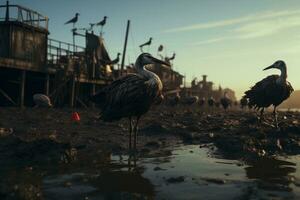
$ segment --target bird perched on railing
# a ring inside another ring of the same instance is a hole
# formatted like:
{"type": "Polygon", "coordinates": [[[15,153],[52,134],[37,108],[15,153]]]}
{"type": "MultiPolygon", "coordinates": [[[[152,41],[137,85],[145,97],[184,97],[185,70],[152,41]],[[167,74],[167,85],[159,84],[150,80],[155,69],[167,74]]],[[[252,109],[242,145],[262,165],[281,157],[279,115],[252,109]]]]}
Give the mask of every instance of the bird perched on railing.
{"type": "Polygon", "coordinates": [[[36,107],[52,107],[51,101],[49,97],[47,95],[41,94],[37,93],[39,94],[34,94],[33,96],[33,100],[35,104],[36,107]]]}
{"type": "Polygon", "coordinates": [[[161,81],[159,77],[154,73],[147,70],[144,66],[151,64],[168,64],[163,61],[157,59],[153,57],[148,53],[141,53],[137,59],[134,66],[138,74],[129,74],[113,82],[109,85],[100,90],[97,94],[91,97],[91,100],[100,106],[101,110],[101,114],[100,119],[107,121],[113,121],[118,120],[125,117],[129,119],[129,148],[131,148],[131,137],[132,131],[134,134],[134,149],[136,149],[137,131],[138,124],[141,117],[143,115],[147,112],[156,99],[161,95],[163,86],[161,81]],[[132,119],[136,118],[134,125],[132,119]]]}
{"type": "Polygon", "coordinates": [[[230,98],[228,96],[227,92],[225,92],[224,95],[220,100],[220,102],[221,104],[225,111],[226,110],[227,110],[228,107],[231,106],[232,102],[230,98]]]}
{"type": "Polygon", "coordinates": [[[213,97],[210,97],[208,100],[208,105],[211,107],[213,107],[216,101],[215,100],[213,97]]]}
{"type": "Polygon", "coordinates": [[[101,30],[100,32],[102,35],[102,32],[103,28],[106,23],[106,21],[108,17],[106,16],[104,16],[103,20],[99,21],[101,22],[96,23],[97,26],[101,26],[101,30]]]}
{"type": "Polygon", "coordinates": [[[144,43],[139,46],[141,50],[142,53],[143,51],[143,47],[146,46],[150,46],[152,42],[152,37],[150,37],[148,41],[144,43]]]}
{"type": "Polygon", "coordinates": [[[74,17],[65,23],[65,24],[69,24],[72,23],[73,24],[73,28],[74,26],[77,22],[78,20],[78,16],[81,14],[77,13],[75,15],[75,17],[74,17]]]}
{"type": "Polygon", "coordinates": [[[245,98],[243,97],[240,101],[241,108],[244,109],[246,106],[247,108],[248,102],[247,98],[245,98]]]}
{"type": "Polygon", "coordinates": [[[249,102],[249,106],[253,107],[257,109],[261,109],[261,113],[260,120],[264,119],[263,118],[264,109],[271,105],[275,106],[273,112],[275,122],[275,126],[278,127],[277,113],[276,110],[277,106],[281,104],[285,100],[289,97],[294,90],[291,85],[287,80],[287,69],[286,65],[284,61],[279,60],[270,66],[263,70],[274,69],[279,69],[282,73],[279,75],[271,75],[260,81],[255,84],[250,90],[246,91],[244,96],[249,102]]]}

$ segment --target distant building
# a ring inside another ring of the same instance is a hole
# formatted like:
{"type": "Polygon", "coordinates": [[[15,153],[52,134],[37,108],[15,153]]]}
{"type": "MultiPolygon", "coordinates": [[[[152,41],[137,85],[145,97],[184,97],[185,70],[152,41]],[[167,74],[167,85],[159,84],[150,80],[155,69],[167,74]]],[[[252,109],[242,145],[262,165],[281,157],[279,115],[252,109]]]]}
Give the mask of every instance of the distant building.
{"type": "Polygon", "coordinates": [[[181,96],[198,96],[199,98],[203,98],[207,99],[211,97],[218,101],[219,99],[223,97],[224,93],[227,92],[229,97],[234,101],[236,101],[235,92],[232,90],[228,88],[224,89],[223,90],[221,86],[216,90],[214,90],[213,87],[214,83],[210,81],[207,81],[207,75],[203,75],[202,78],[202,80],[197,82],[197,78],[194,78],[191,82],[191,87],[183,88],[181,94],[181,96]]]}

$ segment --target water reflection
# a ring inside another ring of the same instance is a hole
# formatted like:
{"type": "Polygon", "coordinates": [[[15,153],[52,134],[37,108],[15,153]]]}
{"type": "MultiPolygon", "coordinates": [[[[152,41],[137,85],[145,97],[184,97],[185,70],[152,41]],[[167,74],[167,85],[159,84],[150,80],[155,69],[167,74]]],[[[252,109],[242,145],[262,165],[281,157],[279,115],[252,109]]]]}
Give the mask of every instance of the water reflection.
{"type": "Polygon", "coordinates": [[[12,198],[27,199],[64,199],[81,200],[86,198],[90,200],[97,199],[206,199],[210,200],[227,199],[298,199],[300,192],[296,182],[299,178],[299,165],[299,158],[288,159],[262,158],[255,160],[247,160],[243,166],[237,160],[228,160],[212,157],[209,150],[195,145],[177,147],[171,152],[164,154],[157,154],[152,157],[141,157],[122,155],[113,155],[108,152],[102,152],[92,153],[88,151],[78,153],[78,158],[70,163],[54,163],[46,165],[41,164],[30,167],[28,163],[8,166],[0,169],[1,180],[0,185],[0,199],[12,198]],[[182,181],[171,182],[167,180],[177,180],[178,177],[183,177],[182,181]]]}

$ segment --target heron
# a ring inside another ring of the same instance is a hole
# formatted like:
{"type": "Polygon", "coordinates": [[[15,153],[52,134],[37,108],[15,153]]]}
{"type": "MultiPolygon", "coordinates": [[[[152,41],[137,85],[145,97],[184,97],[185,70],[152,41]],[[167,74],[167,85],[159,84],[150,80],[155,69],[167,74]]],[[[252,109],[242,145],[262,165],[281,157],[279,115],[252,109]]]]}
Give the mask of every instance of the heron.
{"type": "Polygon", "coordinates": [[[75,24],[75,22],[76,24],[78,20],[78,16],[81,14],[77,13],[75,15],[75,17],[74,17],[65,23],[65,24],[69,24],[72,23],[74,28],[75,24]]]}
{"type": "Polygon", "coordinates": [[[230,98],[228,96],[227,92],[225,92],[224,95],[220,100],[220,102],[225,111],[226,111],[229,106],[231,106],[232,102],[230,98]]]}
{"type": "Polygon", "coordinates": [[[50,99],[47,95],[38,93],[33,95],[33,100],[37,108],[38,107],[52,107],[51,101],[50,99]]]}
{"type": "Polygon", "coordinates": [[[146,65],[154,64],[158,64],[167,65],[164,61],[159,60],[155,58],[149,53],[143,53],[138,56],[134,66],[137,72],[136,74],[129,74],[116,80],[109,85],[105,87],[98,92],[93,96],[91,98],[92,101],[99,105],[101,111],[100,118],[104,121],[114,121],[119,120],[122,118],[129,118],[129,150],[132,146],[131,138],[132,140],[132,131],[134,135],[133,140],[134,150],[136,150],[138,124],[141,117],[143,115],[149,110],[152,104],[159,98],[162,93],[163,84],[158,76],[154,73],[146,69],[146,65]],[[136,119],[134,124],[133,118],[136,119]]]}
{"type": "Polygon", "coordinates": [[[289,98],[291,94],[294,90],[290,83],[287,80],[287,68],[285,62],[281,60],[279,60],[274,63],[268,67],[264,68],[264,70],[275,69],[279,69],[282,73],[279,75],[271,75],[256,83],[250,90],[246,91],[244,96],[249,102],[249,106],[255,108],[259,110],[260,108],[260,122],[263,119],[264,109],[272,105],[274,107],[273,111],[273,115],[276,127],[278,128],[277,112],[276,111],[277,106],[281,104],[285,100],[289,98]]]}
{"type": "Polygon", "coordinates": [[[143,47],[146,46],[150,46],[152,42],[152,37],[150,37],[148,41],[144,43],[139,46],[142,52],[143,52],[143,47]]]}

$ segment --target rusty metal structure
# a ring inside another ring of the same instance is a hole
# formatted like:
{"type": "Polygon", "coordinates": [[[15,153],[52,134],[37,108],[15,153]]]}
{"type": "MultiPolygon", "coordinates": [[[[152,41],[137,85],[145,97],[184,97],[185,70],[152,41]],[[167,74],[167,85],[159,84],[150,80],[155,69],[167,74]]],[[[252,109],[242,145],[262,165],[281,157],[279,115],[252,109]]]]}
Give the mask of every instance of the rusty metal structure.
{"type": "Polygon", "coordinates": [[[78,105],[87,106],[88,102],[87,99],[89,95],[95,92],[97,88],[109,83],[113,80],[111,73],[112,66],[106,63],[110,63],[110,58],[105,48],[103,38],[87,32],[83,35],[86,39],[86,47],[83,47],[49,38],[48,23],[48,18],[37,12],[19,5],[10,5],[7,1],[6,5],[0,5],[0,106],[30,106],[33,104],[32,95],[36,93],[43,93],[50,96],[53,103],[58,106],[62,106],[67,104],[72,107],[78,105]]]}

